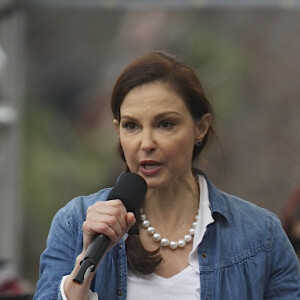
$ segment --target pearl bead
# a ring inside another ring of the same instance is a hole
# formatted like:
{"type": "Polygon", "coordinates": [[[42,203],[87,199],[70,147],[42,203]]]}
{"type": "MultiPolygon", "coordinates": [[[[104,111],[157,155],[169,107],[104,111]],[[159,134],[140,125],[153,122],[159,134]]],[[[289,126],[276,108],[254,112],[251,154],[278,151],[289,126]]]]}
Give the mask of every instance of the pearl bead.
{"type": "Polygon", "coordinates": [[[161,246],[164,247],[169,245],[169,240],[166,238],[162,238],[161,241],[161,246]]]}
{"type": "Polygon", "coordinates": [[[192,237],[195,233],[195,229],[194,228],[190,228],[189,231],[190,235],[192,235],[192,237]]]}
{"type": "Polygon", "coordinates": [[[192,236],[190,234],[186,234],[184,237],[185,242],[189,243],[190,242],[192,241],[192,236]]]}
{"type": "Polygon", "coordinates": [[[147,233],[150,235],[154,234],[155,230],[156,229],[152,226],[149,226],[147,229],[147,233]]]}
{"type": "Polygon", "coordinates": [[[176,249],[178,245],[179,244],[175,241],[171,241],[169,244],[169,247],[172,249],[176,249]]]}
{"type": "Polygon", "coordinates": [[[180,239],[179,241],[178,239],[178,247],[182,248],[185,247],[186,243],[184,239],[180,239]]]}
{"type": "Polygon", "coordinates": [[[150,223],[148,220],[144,220],[142,223],[142,227],[145,228],[149,227],[150,223]]]}
{"type": "Polygon", "coordinates": [[[185,235],[183,239],[179,239],[178,241],[174,241],[174,240],[170,242],[167,238],[162,238],[160,234],[156,232],[154,227],[150,225],[150,223],[142,209],[141,210],[141,218],[142,222],[141,225],[146,231],[149,235],[152,235],[152,239],[157,242],[160,242],[161,246],[161,247],[165,247],[169,246],[169,248],[174,250],[178,248],[184,248],[186,245],[186,243],[190,243],[192,240],[195,233],[195,231],[197,224],[198,216],[197,214],[195,218],[191,228],[189,229],[189,233],[185,235]]]}
{"type": "Polygon", "coordinates": [[[158,233],[154,233],[153,236],[153,240],[156,241],[160,241],[161,239],[161,235],[158,233]]]}

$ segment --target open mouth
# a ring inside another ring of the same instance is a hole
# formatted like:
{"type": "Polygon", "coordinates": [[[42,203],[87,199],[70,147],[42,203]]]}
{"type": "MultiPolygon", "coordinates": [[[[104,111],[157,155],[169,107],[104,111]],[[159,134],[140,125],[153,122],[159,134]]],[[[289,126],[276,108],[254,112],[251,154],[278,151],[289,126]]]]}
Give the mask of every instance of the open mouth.
{"type": "Polygon", "coordinates": [[[161,165],[159,164],[142,164],[143,167],[147,170],[151,170],[156,168],[161,165]]]}
{"type": "Polygon", "coordinates": [[[162,164],[157,161],[156,161],[145,160],[140,162],[140,170],[143,175],[148,176],[154,176],[159,173],[162,169],[162,164]]]}
{"type": "Polygon", "coordinates": [[[145,161],[141,161],[140,164],[141,168],[145,170],[146,171],[153,171],[159,169],[161,167],[161,163],[160,163],[156,161],[152,161],[148,160],[150,161],[143,160],[145,161]]]}

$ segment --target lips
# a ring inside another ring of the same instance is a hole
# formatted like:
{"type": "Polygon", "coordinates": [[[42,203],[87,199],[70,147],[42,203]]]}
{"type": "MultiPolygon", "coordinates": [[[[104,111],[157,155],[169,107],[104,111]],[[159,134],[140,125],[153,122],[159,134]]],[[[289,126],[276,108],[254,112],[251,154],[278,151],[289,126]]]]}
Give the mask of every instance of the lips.
{"type": "Polygon", "coordinates": [[[143,167],[148,170],[154,169],[160,165],[158,164],[144,164],[143,167]]]}
{"type": "Polygon", "coordinates": [[[150,160],[140,161],[140,166],[141,172],[145,175],[150,176],[154,175],[160,171],[162,167],[162,164],[157,161],[150,160]]]}

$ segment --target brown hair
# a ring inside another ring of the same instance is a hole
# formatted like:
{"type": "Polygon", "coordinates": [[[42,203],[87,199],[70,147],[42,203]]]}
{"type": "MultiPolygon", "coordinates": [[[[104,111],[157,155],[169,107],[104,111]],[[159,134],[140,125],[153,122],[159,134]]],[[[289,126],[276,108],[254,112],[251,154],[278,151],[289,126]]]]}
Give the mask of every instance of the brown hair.
{"type": "MultiPolygon", "coordinates": [[[[188,65],[184,64],[171,55],[160,51],[156,51],[142,56],[136,59],[125,68],[116,81],[112,94],[111,103],[111,108],[114,118],[120,121],[120,108],[123,101],[127,94],[134,88],[148,83],[159,82],[165,83],[179,95],[184,101],[194,120],[200,120],[204,114],[209,113],[214,116],[212,107],[205,94],[199,79],[195,73],[188,65]]],[[[155,251],[148,251],[143,247],[137,234],[130,234],[126,241],[126,247],[129,267],[133,270],[146,274],[152,273],[162,260],[158,249],[155,251]]],[[[207,143],[209,137],[213,132],[213,127],[211,126],[207,134],[203,140],[201,146],[194,146],[192,161],[193,162],[197,159],[207,143]]],[[[119,149],[122,159],[126,162],[121,145],[119,143],[119,149]]]]}

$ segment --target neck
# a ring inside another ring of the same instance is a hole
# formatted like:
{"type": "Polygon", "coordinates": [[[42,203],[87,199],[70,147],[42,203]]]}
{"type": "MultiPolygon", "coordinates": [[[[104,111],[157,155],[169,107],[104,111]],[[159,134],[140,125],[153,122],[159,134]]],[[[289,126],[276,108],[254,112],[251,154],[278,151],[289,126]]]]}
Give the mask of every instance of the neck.
{"type": "Polygon", "coordinates": [[[198,210],[199,200],[199,184],[192,175],[191,176],[179,179],[166,187],[157,189],[150,189],[148,190],[144,204],[144,210],[150,220],[159,224],[165,224],[172,227],[173,224],[178,224],[178,220],[185,220],[189,223],[191,218],[194,218],[198,210]]]}

